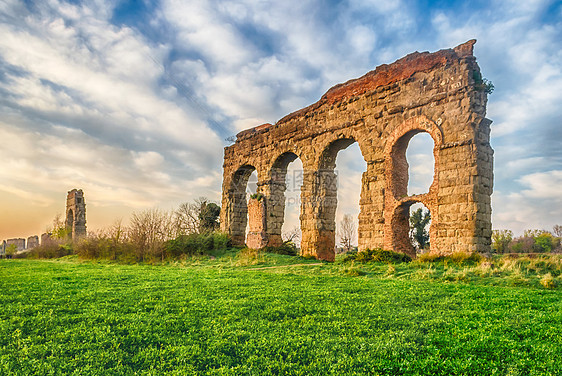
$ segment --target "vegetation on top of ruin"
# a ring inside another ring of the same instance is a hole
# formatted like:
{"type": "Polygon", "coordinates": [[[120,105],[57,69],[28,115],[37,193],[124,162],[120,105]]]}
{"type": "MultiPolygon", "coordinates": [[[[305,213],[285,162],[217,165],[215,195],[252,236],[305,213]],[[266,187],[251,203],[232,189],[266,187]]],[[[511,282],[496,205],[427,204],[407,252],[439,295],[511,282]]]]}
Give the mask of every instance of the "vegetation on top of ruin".
{"type": "Polygon", "coordinates": [[[259,193],[254,193],[249,196],[251,197],[249,198],[254,199],[258,201],[262,201],[264,198],[263,194],[259,193]]]}
{"type": "Polygon", "coordinates": [[[475,88],[480,91],[484,91],[487,94],[492,94],[495,88],[495,87],[492,82],[487,79],[482,77],[480,71],[476,70],[473,71],[473,76],[474,84],[475,88]]]}

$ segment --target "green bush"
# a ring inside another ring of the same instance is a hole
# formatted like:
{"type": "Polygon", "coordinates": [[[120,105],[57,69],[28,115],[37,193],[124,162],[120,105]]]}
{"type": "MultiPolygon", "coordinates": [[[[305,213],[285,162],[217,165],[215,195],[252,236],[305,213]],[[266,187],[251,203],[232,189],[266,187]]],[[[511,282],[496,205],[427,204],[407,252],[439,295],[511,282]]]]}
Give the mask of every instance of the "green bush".
{"type": "Polygon", "coordinates": [[[57,258],[73,254],[73,250],[71,246],[67,244],[61,244],[55,241],[50,241],[32,249],[24,255],[26,258],[39,259],[43,258],[48,259],[53,258],[57,258]]]}
{"type": "Polygon", "coordinates": [[[476,252],[470,252],[458,251],[450,254],[445,254],[430,252],[422,254],[417,258],[417,262],[423,263],[432,262],[438,262],[451,263],[459,265],[476,264],[483,260],[484,258],[482,255],[476,252]]]}
{"type": "Polygon", "coordinates": [[[362,251],[356,252],[348,252],[341,262],[355,261],[364,263],[367,262],[399,263],[404,262],[409,262],[412,260],[411,257],[405,254],[379,248],[373,249],[367,249],[362,251]]]}
{"type": "Polygon", "coordinates": [[[551,233],[545,232],[535,237],[535,243],[533,249],[537,252],[551,252],[552,249],[554,244],[554,237],[550,234],[551,233]]]}
{"type": "Polygon", "coordinates": [[[225,250],[229,244],[229,236],[220,232],[209,232],[209,233],[182,235],[165,243],[165,247],[166,251],[170,256],[177,257],[181,255],[186,255],[191,256],[195,255],[208,254],[212,251],[218,251],[225,250]]]}
{"type": "Polygon", "coordinates": [[[106,259],[123,261],[129,263],[133,261],[138,261],[135,251],[134,245],[130,242],[126,240],[118,240],[110,237],[104,234],[95,234],[79,240],[74,246],[75,254],[84,259],[106,259]]]}
{"type": "Polygon", "coordinates": [[[277,247],[273,247],[269,246],[264,248],[263,250],[268,253],[271,253],[283,255],[296,256],[300,253],[296,246],[292,242],[288,241],[289,242],[284,242],[281,246],[277,247]]]}

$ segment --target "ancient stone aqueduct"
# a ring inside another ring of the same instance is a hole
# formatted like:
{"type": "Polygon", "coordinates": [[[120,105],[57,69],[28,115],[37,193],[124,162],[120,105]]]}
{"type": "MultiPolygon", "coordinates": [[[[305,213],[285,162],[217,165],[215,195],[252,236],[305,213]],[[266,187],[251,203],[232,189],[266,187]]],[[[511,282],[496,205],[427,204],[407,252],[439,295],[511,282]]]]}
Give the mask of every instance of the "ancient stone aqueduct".
{"type": "Polygon", "coordinates": [[[358,233],[359,249],[381,247],[416,256],[409,239],[409,207],[420,201],[430,210],[432,217],[430,232],[432,250],[444,253],[458,251],[489,251],[491,232],[491,198],[493,183],[493,151],[490,145],[490,120],[485,119],[487,96],[473,51],[474,39],[454,48],[431,53],[413,53],[389,65],[382,65],[362,77],[331,88],[317,103],[288,115],[274,124],[265,124],[239,133],[234,145],[225,148],[221,220],[222,230],[230,234],[234,243],[255,248],[282,244],[281,229],[284,218],[285,194],[285,177],[288,164],[299,157],[303,165],[303,184],[301,190],[301,253],[326,260],[334,260],[337,191],[335,161],[338,152],[357,141],[368,167],[362,178],[358,233]],[[407,196],[408,166],[405,153],[410,139],[419,132],[427,132],[434,140],[434,180],[426,194],[407,196]],[[247,203],[246,188],[249,176],[255,169],[258,176],[258,196],[247,203]],[[246,240],[247,217],[250,231],[246,240]]]}

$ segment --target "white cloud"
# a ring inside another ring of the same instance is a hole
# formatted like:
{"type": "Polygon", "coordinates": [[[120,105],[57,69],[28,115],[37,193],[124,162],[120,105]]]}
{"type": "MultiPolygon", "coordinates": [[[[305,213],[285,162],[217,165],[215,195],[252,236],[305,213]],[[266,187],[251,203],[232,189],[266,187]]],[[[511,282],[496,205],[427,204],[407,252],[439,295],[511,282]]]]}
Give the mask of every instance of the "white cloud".
{"type": "Polygon", "coordinates": [[[525,188],[517,192],[505,193],[497,190],[493,195],[493,204],[495,208],[498,207],[502,210],[494,210],[493,215],[493,228],[506,228],[514,230],[517,234],[521,234],[526,229],[536,228],[550,230],[553,224],[562,224],[562,192],[559,187],[562,186],[562,170],[553,170],[553,171],[534,173],[522,176],[519,181],[525,188]]]}
{"type": "MultiPolygon", "coordinates": [[[[138,208],[155,205],[167,205],[202,195],[220,197],[222,138],[236,131],[276,120],[319,99],[330,86],[364,74],[378,64],[389,63],[415,50],[447,48],[477,37],[476,53],[484,75],[493,81],[497,88],[490,98],[488,116],[494,120],[492,135],[495,149],[496,191],[494,198],[494,219],[509,225],[513,200],[523,199],[522,219],[534,218],[530,212],[551,212],[552,190],[545,182],[559,177],[551,171],[560,171],[559,140],[559,105],[562,101],[562,24],[540,20],[551,1],[493,1],[491,5],[471,8],[469,13],[458,7],[433,6],[419,17],[417,7],[405,2],[353,1],[328,5],[314,0],[295,3],[246,0],[235,2],[162,0],[144,25],[112,25],[116,2],[97,0],[81,4],[55,0],[36,2],[29,9],[24,2],[9,0],[0,2],[0,65],[6,72],[0,72],[0,136],[7,147],[0,151],[3,162],[1,190],[24,200],[33,197],[44,206],[71,187],[87,187],[89,202],[99,206],[138,208]]],[[[361,173],[361,158],[347,157],[347,150],[338,161],[350,174],[340,186],[340,206],[344,212],[357,212],[361,173]]],[[[431,181],[430,161],[412,143],[410,170],[414,188],[431,181]]]]}
{"type": "MultiPolygon", "coordinates": [[[[5,36],[0,43],[0,53],[6,62],[25,70],[30,78],[13,78],[4,84],[5,90],[10,84],[10,91],[19,96],[18,104],[35,111],[58,110],[62,107],[78,109],[85,107],[111,118],[118,127],[133,132],[146,132],[156,138],[173,139],[200,153],[208,153],[209,147],[221,147],[218,139],[195,114],[187,112],[187,108],[179,108],[175,103],[160,99],[156,83],[163,71],[156,59],[168,49],[160,46],[152,48],[130,29],[116,27],[101,19],[83,19],[74,26],[66,26],[62,19],[46,20],[27,17],[26,31],[16,31],[8,25],[0,25],[0,32],[5,36]],[[55,97],[52,90],[41,83],[40,79],[48,80],[62,88],[55,97]]],[[[84,7],[79,9],[86,14],[84,7]]]]}

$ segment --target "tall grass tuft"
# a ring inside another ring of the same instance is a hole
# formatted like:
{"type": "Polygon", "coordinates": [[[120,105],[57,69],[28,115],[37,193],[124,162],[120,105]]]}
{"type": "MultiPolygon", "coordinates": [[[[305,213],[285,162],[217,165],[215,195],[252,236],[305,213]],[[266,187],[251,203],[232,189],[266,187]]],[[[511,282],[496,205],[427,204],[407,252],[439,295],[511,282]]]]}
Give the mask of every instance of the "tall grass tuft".
{"type": "Polygon", "coordinates": [[[541,277],[540,279],[540,284],[544,287],[548,289],[553,289],[557,286],[557,282],[551,273],[548,273],[541,277]]]}
{"type": "Polygon", "coordinates": [[[259,250],[248,248],[247,247],[242,249],[237,253],[235,265],[238,266],[248,266],[257,265],[265,262],[265,258],[262,252],[259,250]]]}
{"type": "Polygon", "coordinates": [[[456,251],[450,254],[446,254],[435,252],[430,252],[419,255],[416,261],[421,263],[436,262],[444,262],[445,264],[468,265],[472,265],[477,264],[485,258],[480,253],[474,252],[456,251]]]}
{"type": "Polygon", "coordinates": [[[346,262],[355,261],[363,263],[370,262],[397,263],[406,262],[410,262],[412,259],[408,255],[388,250],[384,250],[380,248],[373,249],[368,249],[357,252],[348,252],[341,262],[346,262]]]}

